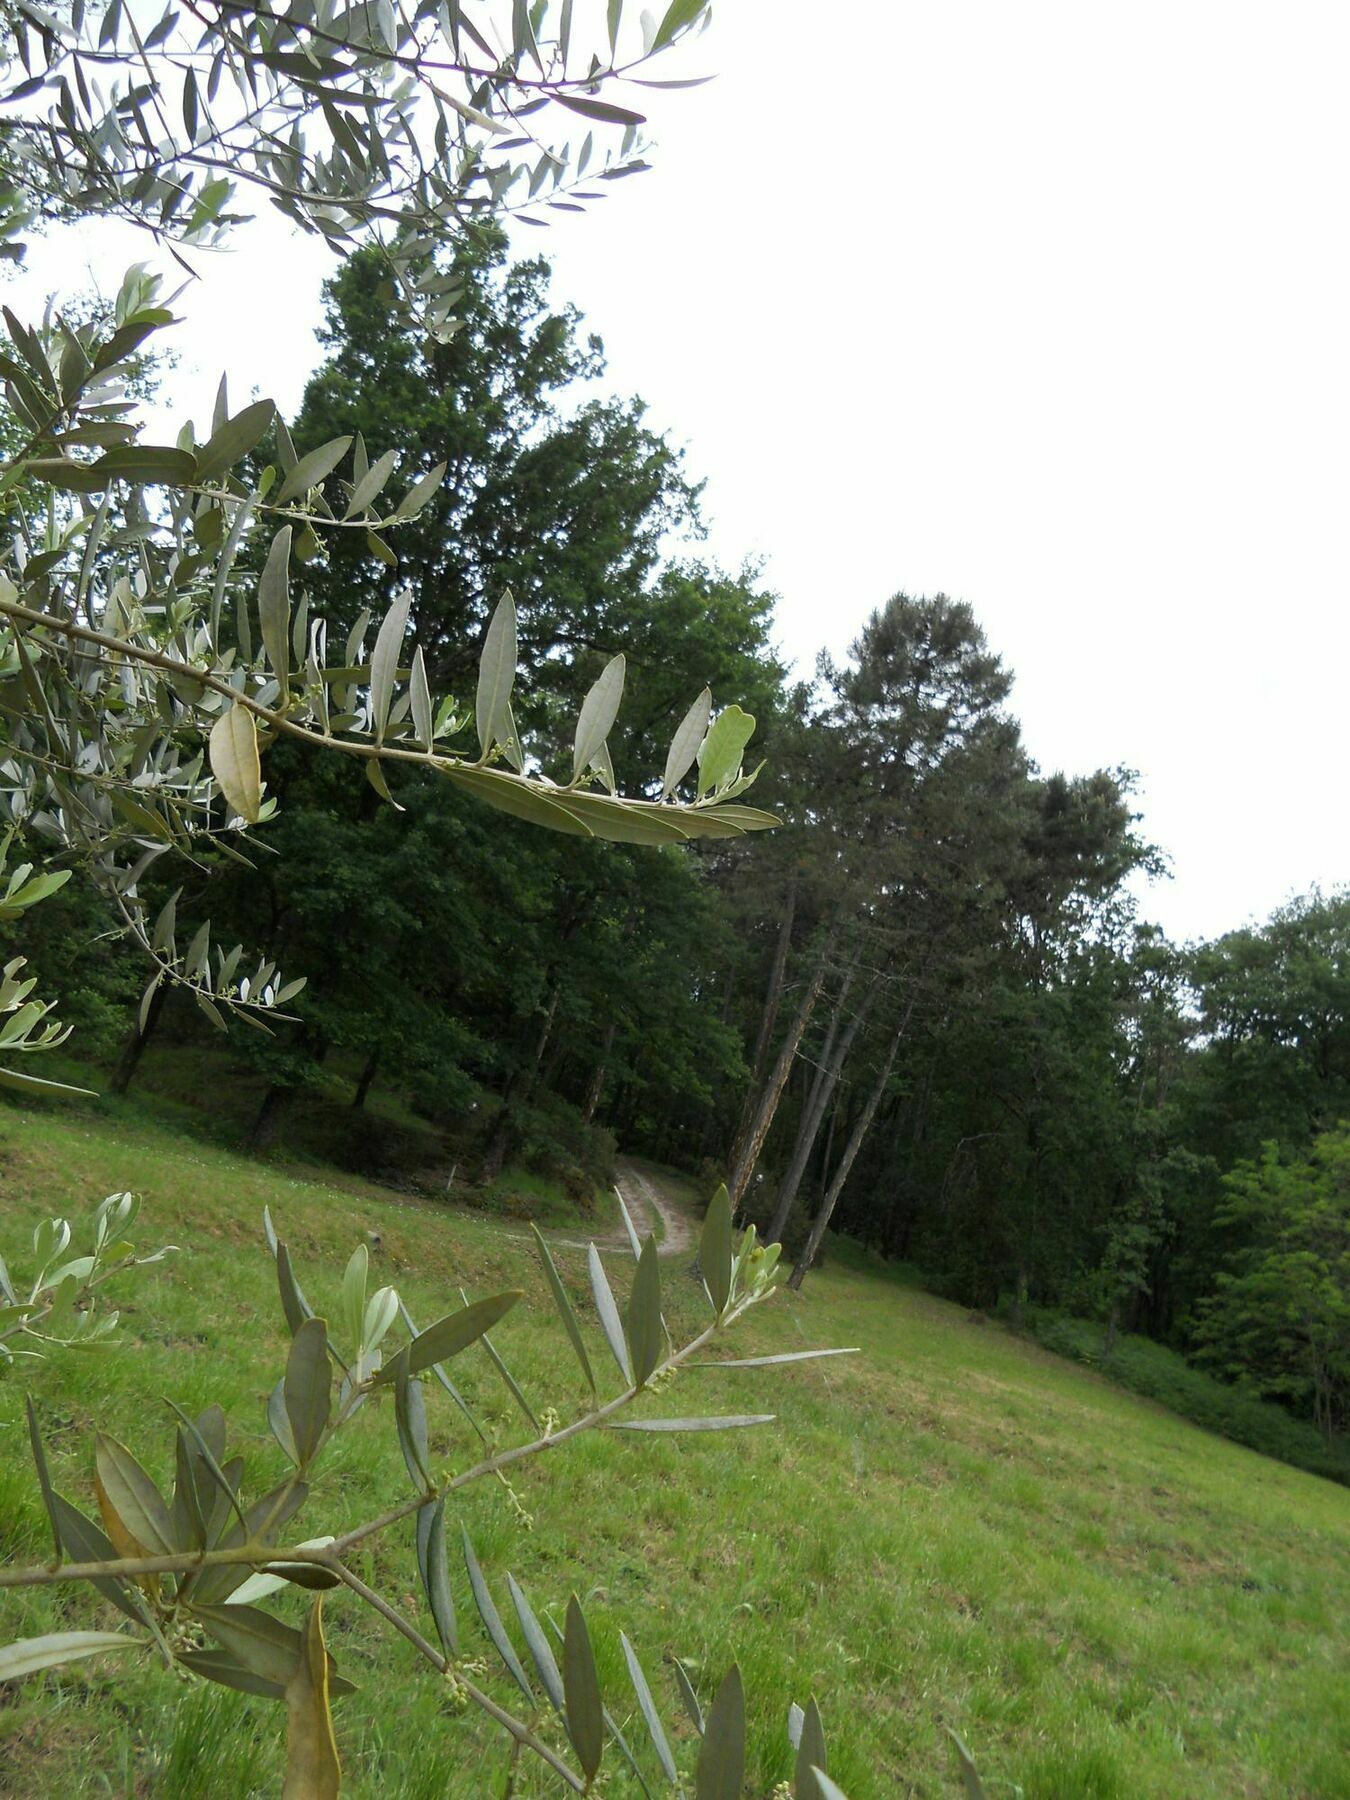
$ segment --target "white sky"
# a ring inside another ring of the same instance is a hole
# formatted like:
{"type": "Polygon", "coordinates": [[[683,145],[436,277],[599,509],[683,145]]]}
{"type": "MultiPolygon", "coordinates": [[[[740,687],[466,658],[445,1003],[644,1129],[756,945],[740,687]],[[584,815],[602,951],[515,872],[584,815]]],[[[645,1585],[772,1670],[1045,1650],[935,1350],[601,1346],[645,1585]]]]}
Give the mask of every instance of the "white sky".
{"type": "MultiPolygon", "coordinates": [[[[1350,246],[1348,239],[1350,8],[1138,0],[1131,6],[851,0],[823,45],[816,10],[796,0],[724,0],[699,52],[716,82],[662,99],[655,172],[615,186],[604,205],[545,234],[518,228],[519,248],[553,257],[558,298],[574,299],[606,341],[614,390],[641,393],[707,485],[713,553],[732,567],[756,555],[780,598],[779,643],[807,669],[822,642],[841,652],[869,609],[900,588],[964,597],[1017,677],[1014,699],[1031,752],[1048,771],[1123,763],[1141,770],[1144,830],[1172,856],[1176,878],[1148,892],[1143,907],[1177,937],[1218,934],[1311,885],[1350,881],[1345,754],[1350,662],[1350,246]]],[[[312,335],[325,253],[265,222],[187,296],[174,400],[202,421],[220,368],[293,410],[316,353],[312,335]]],[[[108,286],[144,246],[86,226],[75,242],[35,244],[28,294],[80,283],[86,265],[108,286]]]]}

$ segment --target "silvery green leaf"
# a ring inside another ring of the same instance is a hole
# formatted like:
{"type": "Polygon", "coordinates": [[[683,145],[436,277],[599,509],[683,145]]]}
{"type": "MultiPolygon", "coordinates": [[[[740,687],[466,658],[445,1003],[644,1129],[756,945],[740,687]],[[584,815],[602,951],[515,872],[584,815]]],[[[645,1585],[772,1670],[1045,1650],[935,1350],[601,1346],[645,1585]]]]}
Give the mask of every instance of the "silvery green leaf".
{"type": "Polygon", "coordinates": [[[344,655],[344,668],[356,668],[360,665],[363,652],[365,635],[370,622],[371,614],[369,608],[363,608],[357,616],[347,640],[344,655]]]}
{"type": "Polygon", "coordinates": [[[633,1371],[618,1310],[598,1252],[593,1242],[588,1249],[588,1267],[597,1311],[604,1334],[623,1378],[628,1385],[634,1385],[633,1371]]]}
{"type": "Polygon", "coordinates": [[[183,965],[183,973],[190,980],[194,980],[206,972],[206,968],[209,958],[210,936],[210,924],[209,919],[198,929],[185,955],[183,965]]]}
{"type": "Polygon", "coordinates": [[[697,1734],[701,1737],[705,1729],[705,1718],[696,1693],[682,1662],[676,1657],[673,1661],[677,1684],[685,1710],[697,1734]]]}
{"type": "Polygon", "coordinates": [[[722,1415],[718,1416],[612,1421],[607,1429],[663,1433],[684,1432],[705,1432],[737,1429],[766,1424],[774,1421],[776,1415],[722,1415]]]}
{"type": "Polygon", "coordinates": [[[394,599],[379,628],[371,660],[370,696],[372,731],[377,741],[382,740],[389,712],[412,597],[411,589],[406,588],[394,599]]]}
{"type": "MultiPolygon", "coordinates": [[[[53,1492],[50,1497],[51,1516],[68,1560],[102,1562],[116,1559],[117,1552],[106,1534],[59,1493],[53,1492]]],[[[136,1588],[114,1578],[91,1578],[90,1585],[133,1621],[143,1625],[146,1621],[144,1606],[136,1588]]]]}
{"type": "Polygon", "coordinates": [[[602,1758],[604,1739],[603,1705],[592,1645],[580,1605],[574,1593],[569,1599],[565,1623],[563,1658],[563,1678],[567,1732],[589,1783],[593,1782],[602,1758]]]}
{"type": "Polygon", "coordinates": [[[380,762],[369,758],[363,765],[368,782],[385,802],[390,805],[397,811],[401,812],[407,810],[395,800],[390,790],[380,762]]]}
{"type": "MultiPolygon", "coordinates": [[[[488,1445],[488,1439],[472,1410],[439,1362],[429,1365],[432,1373],[473,1428],[484,1445],[488,1445]]],[[[400,1298],[399,1311],[410,1337],[415,1338],[420,1334],[406,1307],[400,1298]]],[[[485,1345],[489,1342],[485,1333],[480,1341],[485,1345]]]]}
{"type": "Polygon", "coordinates": [[[732,1219],[729,1195],[725,1184],[721,1184],[709,1203],[702,1230],[700,1245],[700,1266],[714,1311],[719,1318],[724,1312],[731,1295],[733,1259],[732,1219]]]}
{"type": "Polygon", "coordinates": [[[434,496],[443,482],[447,464],[439,463],[430,472],[419,479],[401,501],[394,516],[400,520],[407,520],[415,517],[434,496]]]}
{"type": "Polygon", "coordinates": [[[294,1274],[287,1245],[283,1242],[278,1242],[275,1252],[281,1301],[287,1323],[293,1335],[298,1332],[306,1320],[313,1317],[313,1311],[299,1286],[294,1274]]]}
{"type": "Polygon", "coordinates": [[[125,1533],[138,1546],[141,1554],[162,1555],[171,1553],[174,1547],[174,1528],[169,1510],[150,1477],[130,1451],[110,1436],[100,1433],[96,1438],[95,1481],[101,1507],[110,1510],[125,1533]]]}
{"type": "MultiPolygon", "coordinates": [[[[46,1456],[34,1403],[30,1395],[25,1395],[25,1402],[30,1444],[38,1479],[39,1488],[52,1530],[57,1561],[61,1560],[62,1552],[61,1535],[53,1503],[54,1497],[46,1456]]],[[[12,1304],[13,1295],[11,1288],[10,1295],[12,1304]]]]}
{"type": "Polygon", "coordinates": [[[823,1726],[816,1701],[812,1696],[804,1712],[795,1765],[794,1780],[794,1800],[825,1800],[817,1771],[825,1771],[828,1766],[827,1752],[823,1726]]]}
{"type": "MultiPolygon", "coordinates": [[[[406,1348],[408,1373],[413,1374],[459,1353],[477,1340],[515,1306],[523,1296],[520,1290],[511,1290],[470,1304],[427,1327],[406,1348]]],[[[372,1378],[378,1384],[385,1384],[394,1378],[391,1366],[387,1366],[372,1378]]]]}
{"type": "Polygon", "coordinates": [[[708,730],[712,701],[711,690],[705,687],[689,709],[677,730],[668,755],[663,781],[662,800],[669,798],[694,762],[708,730]]]}
{"type": "Polygon", "coordinates": [[[696,21],[707,9],[710,0],[671,0],[651,41],[650,49],[652,53],[657,53],[668,45],[678,34],[696,21]]]}
{"type": "Polygon", "coordinates": [[[602,744],[590,761],[590,768],[599,775],[604,786],[611,796],[616,794],[617,786],[612,762],[607,744],[602,744]]]}
{"type": "Polygon", "coordinates": [[[613,1190],[619,1205],[621,1216],[632,1252],[635,1260],[641,1257],[641,1243],[629,1211],[619,1188],[615,1186],[613,1190]]]}
{"type": "Polygon", "coordinates": [[[689,1367],[709,1369],[738,1369],[764,1367],[859,1353],[857,1347],[825,1349],[773,1354],[750,1358],[702,1361],[691,1363],[689,1367]]]}
{"type": "Polygon", "coordinates": [[[411,670],[411,709],[418,738],[426,749],[431,750],[434,739],[433,716],[431,698],[422,649],[419,645],[415,650],[411,670]]]}
{"type": "Polygon", "coordinates": [[[745,1773],[745,1721],[743,1692],[739,1667],[733,1664],[720,1686],[707,1717],[696,1770],[695,1800],[740,1800],[745,1773]]]}
{"type": "Polygon", "coordinates": [[[143,1647],[151,1640],[130,1637],[118,1632],[94,1631],[71,1631],[49,1634],[19,1641],[0,1647],[0,1682],[7,1682],[93,1656],[143,1647]]]}
{"type": "Polygon", "coordinates": [[[285,1402],[285,1376],[278,1380],[269,1397],[267,1408],[268,1424],[279,1446],[290,1461],[298,1465],[300,1460],[285,1402]]]}
{"type": "Polygon", "coordinates": [[[393,1287],[385,1285],[375,1291],[366,1305],[362,1321],[359,1340],[362,1355],[368,1358],[380,1345],[398,1313],[398,1296],[393,1287]]]}
{"type": "Polygon", "coordinates": [[[533,1703],[534,1697],[524,1670],[505,1630],[487,1585],[466,1528],[462,1526],[464,1554],[474,1601],[485,1628],[504,1665],[526,1697],[533,1703]]]}
{"type": "Polygon", "coordinates": [[[284,1400],[299,1466],[304,1469],[316,1453],[322,1441],[330,1417],[332,1372],[328,1354],[326,1325],[321,1318],[311,1318],[304,1321],[293,1337],[284,1379],[284,1400]]]}
{"type": "Polygon", "coordinates": [[[512,1575],[508,1572],[507,1585],[534,1664],[551,1703],[559,1714],[565,1713],[565,1699],[562,1677],[547,1638],[542,1630],[526,1596],[512,1575]]]}
{"type": "Polygon", "coordinates": [[[429,1469],[429,1448],[423,1383],[407,1374],[407,1352],[400,1351],[390,1365],[395,1375],[395,1416],[400,1445],[410,1477],[416,1489],[425,1493],[432,1485],[429,1469]]]}
{"type": "Polygon", "coordinates": [[[489,754],[495,742],[509,735],[508,708],[515,676],[518,652],[516,611],[512,594],[508,588],[501,598],[486,632],[480,662],[476,701],[476,723],[480,746],[484,756],[489,754]]]}
{"type": "Polygon", "coordinates": [[[628,1638],[621,1631],[620,1639],[635,1693],[659,1762],[666,1777],[673,1784],[678,1783],[678,1771],[657,1709],[641,1664],[628,1638]]]}
{"type": "Polygon", "coordinates": [[[361,1243],[353,1253],[346,1267],[342,1284],[341,1315],[346,1343],[358,1351],[362,1345],[369,1257],[367,1246],[361,1243]]]}
{"type": "Polygon", "coordinates": [[[596,1392],[596,1384],[577,1319],[550,1252],[537,1227],[531,1224],[546,1276],[557,1308],[592,1393],[596,1392]]]}
{"type": "Polygon", "coordinates": [[[456,1655],[458,1650],[456,1617],[449,1582],[444,1526],[444,1498],[421,1506],[416,1516],[416,1554],[424,1589],[444,1654],[448,1657],[456,1655]]]}
{"type": "Polygon", "coordinates": [[[639,1388],[646,1382],[661,1360],[663,1344],[659,1258],[655,1239],[649,1236],[642,1248],[631,1292],[627,1314],[627,1328],[633,1380],[639,1388]]]}
{"type": "Polygon", "coordinates": [[[276,504],[281,505],[294,498],[302,496],[321,484],[341,462],[352,442],[351,436],[342,436],[318,447],[296,461],[276,497],[276,504]]]}
{"type": "Polygon", "coordinates": [[[152,948],[156,950],[170,950],[174,941],[176,925],[176,906],[182,888],[174,890],[156,918],[151,939],[152,948]]]}
{"type": "Polygon", "coordinates": [[[232,418],[214,428],[211,438],[197,453],[197,473],[199,482],[209,483],[224,475],[255,448],[270,428],[275,414],[275,404],[269,400],[261,400],[245,408],[232,418]]]}
{"type": "Polygon", "coordinates": [[[625,658],[621,652],[610,660],[587,694],[581,708],[575,735],[572,780],[577,782],[587,771],[593,758],[604,745],[615,720],[622,700],[626,666],[625,658]]]}
{"type": "Polygon", "coordinates": [[[368,508],[382,491],[393,471],[398,455],[398,451],[390,451],[382,455],[357,482],[343,518],[349,521],[368,508]]]}
{"type": "Polygon", "coordinates": [[[257,732],[252,713],[236,700],[223,711],[211,729],[208,742],[211,770],[231,810],[252,825],[258,822],[262,806],[262,787],[257,732]]]}

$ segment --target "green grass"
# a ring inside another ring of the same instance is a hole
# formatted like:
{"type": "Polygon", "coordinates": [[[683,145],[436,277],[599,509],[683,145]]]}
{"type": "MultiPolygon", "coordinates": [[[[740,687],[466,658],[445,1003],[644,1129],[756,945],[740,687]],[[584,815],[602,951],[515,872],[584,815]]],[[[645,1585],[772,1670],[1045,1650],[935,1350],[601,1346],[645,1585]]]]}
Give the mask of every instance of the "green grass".
{"type": "MultiPolygon", "coordinates": [[[[976,1755],[991,1795],[1056,1800],[1206,1796],[1350,1797],[1344,1677],[1350,1643],[1350,1509],[1343,1489],[1214,1437],[1089,1372],[903,1284],[846,1246],[798,1297],[780,1295],[739,1332],[739,1353],[858,1342],[863,1356],[780,1370],[684,1374],[660,1410],[776,1410],[779,1422],[754,1433],[665,1440],[593,1435],[519,1471],[514,1494],[481,1483],[463,1511],[498,1592],[509,1567],[555,1612],[573,1588],[590,1597],[603,1678],[624,1694],[616,1630],[626,1628],[669,1703],[669,1651],[691,1658],[705,1691],[736,1656],[751,1696],[751,1793],[763,1797],[791,1772],[782,1719],[789,1699],[818,1695],[830,1733],[832,1771],[853,1800],[959,1792],[943,1725],[957,1729],[976,1755]]],[[[420,1320],[453,1303],[459,1283],[477,1295],[519,1283],[527,1298],[494,1335],[533,1399],[573,1413],[586,1397],[531,1261],[510,1227],[418,1197],[250,1162],[130,1110],[0,1114],[0,1249],[20,1272],[31,1223],[45,1212],[79,1212],[112,1188],[137,1187],[146,1198],[137,1236],[180,1243],[178,1266],[145,1274],[126,1290],[122,1345],[100,1355],[63,1354],[25,1374],[45,1421],[59,1486],[86,1503],[93,1425],[127,1440],[158,1477],[168,1474],[169,1429],[153,1396],[224,1404],[257,1483],[280,1471],[262,1416],[286,1346],[258,1216],[269,1205],[316,1306],[332,1305],[342,1262],[367,1231],[379,1232],[378,1278],[395,1281],[420,1320]]],[[[0,1694],[0,1794],[68,1800],[90,1796],[241,1797],[278,1791],[280,1709],[215,1689],[187,1690],[154,1666],[124,1658],[30,1681],[0,1694]]],[[[330,1643],[360,1690],[336,1707],[350,1795],[366,1800],[501,1794],[508,1760],[501,1735],[475,1715],[457,1716],[402,1642],[339,1595],[329,1605],[330,1643]]],[[[296,1535],[343,1528],[408,1491],[387,1408],[368,1407],[334,1451],[296,1535]]],[[[0,1380],[0,1549],[7,1559],[39,1559],[49,1546],[23,1443],[21,1380],[0,1380]]],[[[100,1604],[53,1588],[0,1599],[4,1638],[102,1622],[100,1604]]],[[[397,1534],[362,1569],[402,1604],[418,1607],[410,1543],[397,1534]]],[[[518,1424],[485,1362],[472,1352],[456,1366],[504,1442],[518,1424]]],[[[432,1443],[440,1464],[462,1467],[473,1453],[452,1409],[432,1398],[432,1443]]],[[[676,1332],[699,1316],[699,1297],[671,1262],[666,1310],[676,1332]]],[[[467,1586],[457,1566],[452,1573],[469,1654],[488,1655],[470,1627],[467,1586]]],[[[574,1294],[582,1293],[584,1257],[557,1252],[574,1294]]],[[[555,1792],[531,1769],[517,1793],[555,1792]]],[[[606,1795],[637,1791],[614,1770],[606,1795]]]]}
{"type": "Polygon", "coordinates": [[[617,1205],[612,1190],[596,1188],[588,1206],[580,1208],[565,1194],[558,1182],[519,1166],[509,1164],[500,1177],[476,1191],[470,1202],[477,1211],[506,1220],[530,1221],[544,1227],[581,1227],[598,1236],[618,1226],[619,1220],[617,1205]]]}
{"type": "MultiPolygon", "coordinates": [[[[273,1144],[259,1156],[265,1165],[341,1183],[354,1176],[361,1187],[373,1184],[438,1200],[451,1190],[459,1202],[499,1218],[531,1219],[546,1227],[586,1226],[597,1233],[617,1225],[617,1207],[608,1188],[597,1188],[588,1205],[580,1206],[566,1194],[561,1182],[510,1163],[496,1181],[480,1186],[464,1178],[473,1161],[472,1137],[432,1123],[415,1113],[398,1093],[375,1083],[359,1111],[352,1106],[361,1059],[336,1053],[314,1072],[312,1085],[290,1099],[281,1114],[273,1144]]],[[[137,1131],[143,1121],[228,1150],[244,1151],[269,1081],[243,1064],[220,1039],[176,1041],[162,1033],[146,1050],[128,1096],[119,1097],[107,1091],[108,1067],[56,1055],[44,1071],[52,1077],[96,1090],[98,1098],[88,1104],[91,1114],[137,1131]]]]}
{"type": "Polygon", "coordinates": [[[1207,1429],[1316,1474],[1350,1485],[1350,1441],[1326,1443],[1310,1423],[1293,1417],[1288,1411],[1190,1365],[1178,1353],[1145,1337],[1121,1334],[1109,1358],[1103,1358],[1103,1326],[1099,1323],[1042,1309],[1028,1309],[1025,1328],[1046,1348],[1101,1370],[1110,1379],[1165,1406],[1207,1429]]]}

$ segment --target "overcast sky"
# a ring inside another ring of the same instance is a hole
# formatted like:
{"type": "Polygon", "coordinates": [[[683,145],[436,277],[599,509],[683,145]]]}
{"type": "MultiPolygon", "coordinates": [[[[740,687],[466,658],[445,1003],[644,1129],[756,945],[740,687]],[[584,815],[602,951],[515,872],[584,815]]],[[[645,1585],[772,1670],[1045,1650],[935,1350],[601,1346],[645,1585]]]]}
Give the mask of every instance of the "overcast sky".
{"type": "MultiPolygon", "coordinates": [[[[605,339],[614,389],[640,393],[707,485],[713,553],[733,567],[753,555],[780,596],[779,642],[807,668],[821,643],[841,652],[869,610],[898,589],[965,598],[1017,678],[1013,699],[1031,752],[1045,768],[1137,767],[1145,832],[1171,855],[1175,877],[1144,895],[1144,910],[1180,937],[1218,934],[1310,886],[1350,881],[1346,756],[1350,659],[1350,246],[1347,242],[1349,7],[1135,2],[1131,7],[856,0],[832,14],[838,33],[823,44],[816,10],[791,0],[724,0],[698,51],[716,82],[663,99],[655,171],[616,186],[604,205],[545,234],[518,227],[519,246],[554,258],[557,297],[575,300],[605,339]]],[[[246,234],[189,296],[174,396],[202,419],[221,366],[293,410],[310,366],[324,253],[269,224],[246,234]]],[[[82,229],[77,246],[35,245],[33,287],[69,285],[87,264],[111,286],[136,247],[117,232],[82,229]]]]}

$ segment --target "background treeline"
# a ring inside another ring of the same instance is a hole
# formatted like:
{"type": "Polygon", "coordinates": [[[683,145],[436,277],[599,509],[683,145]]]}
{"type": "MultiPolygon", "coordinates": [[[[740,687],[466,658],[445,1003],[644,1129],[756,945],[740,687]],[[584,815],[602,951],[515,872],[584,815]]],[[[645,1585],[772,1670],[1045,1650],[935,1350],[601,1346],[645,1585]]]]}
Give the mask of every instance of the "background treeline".
{"type": "Polygon", "coordinates": [[[397,322],[375,264],[356,255],[330,286],[324,360],[291,431],[299,450],[350,433],[369,462],[409,444],[450,469],[441,496],[399,534],[397,570],[357,531],[309,568],[310,601],[338,642],[407,580],[433,686],[469,698],[487,610],[507,585],[520,605],[524,734],[563,753],[579,700],[611,654],[628,655],[627,698],[611,741],[621,786],[658,777],[673,728],[700,685],[756,714],[764,770],[753,796],[786,821],[772,837],[657,852],[551,836],[484,812],[447,785],[390,779],[397,813],[351,767],[274,747],[267,772],[282,809],[252,867],[222,854],[187,880],[176,909],[308,976],[294,1025],[271,1037],[236,1027],[221,1052],[207,1023],[160,988],[136,1025],[144,973],[74,884],[23,923],[24,948],[116,1088],[178,1070],[249,1100],[238,1126],[255,1146],[305,1143],[313,1118],[340,1105],[348,1121],[323,1147],[365,1170],[524,1208],[551,1186],[582,1207],[611,1174],[615,1146],[729,1181],[738,1204],[809,1268],[828,1224],[913,1267],[930,1286],[1175,1395],[1128,1333],[1150,1338],[1234,1385],[1214,1423],[1341,1473],[1350,1372],[1350,894],[1314,895],[1211,944],[1177,947],[1137,918],[1130,878],[1162,867],[1137,828],[1128,769],[1045,775],[1029,759],[1008,704],[1012,680],[964,603],[897,595],[870,618],[843,664],[822,655],[814,682],[793,685],[772,648],[772,601],[750,569],[732,575],[698,558],[699,490],[637,402],[592,397],[602,353],[574,311],[550,308],[543,263],[512,263],[489,236],[463,262],[462,330],[431,346],[397,322]],[[1290,1451],[1262,1398],[1315,1427],[1323,1451],[1290,1451]]]}

